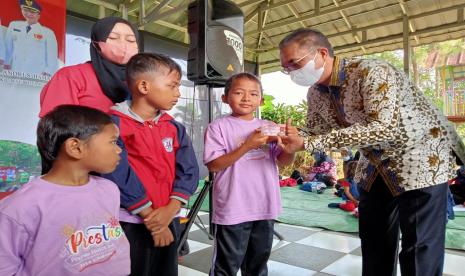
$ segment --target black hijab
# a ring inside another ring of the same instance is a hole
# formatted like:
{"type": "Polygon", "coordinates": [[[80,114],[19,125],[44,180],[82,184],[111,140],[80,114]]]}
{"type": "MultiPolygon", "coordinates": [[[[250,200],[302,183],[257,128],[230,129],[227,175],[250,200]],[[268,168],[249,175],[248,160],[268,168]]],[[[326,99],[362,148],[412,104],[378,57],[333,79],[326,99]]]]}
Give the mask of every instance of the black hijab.
{"type": "Polygon", "coordinates": [[[96,73],[97,78],[104,93],[113,103],[118,103],[126,100],[129,96],[129,89],[126,83],[126,65],[119,65],[107,60],[100,54],[100,50],[95,42],[105,42],[113,28],[118,23],[122,23],[128,25],[134,32],[138,44],[139,42],[139,35],[137,29],[128,21],[118,17],[106,17],[98,21],[93,25],[91,33],[91,40],[92,42],[90,48],[91,63],[96,73]]]}

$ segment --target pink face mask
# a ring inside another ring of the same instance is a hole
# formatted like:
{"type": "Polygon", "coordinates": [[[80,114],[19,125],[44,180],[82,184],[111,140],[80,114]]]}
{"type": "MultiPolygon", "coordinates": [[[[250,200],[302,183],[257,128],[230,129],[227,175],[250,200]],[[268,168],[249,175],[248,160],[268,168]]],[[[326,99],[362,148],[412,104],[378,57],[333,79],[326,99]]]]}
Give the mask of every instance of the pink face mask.
{"type": "Polygon", "coordinates": [[[138,48],[136,47],[128,47],[127,45],[123,46],[112,44],[111,44],[104,42],[97,42],[100,48],[102,56],[106,59],[114,63],[119,64],[127,64],[130,58],[138,53],[138,48]]]}

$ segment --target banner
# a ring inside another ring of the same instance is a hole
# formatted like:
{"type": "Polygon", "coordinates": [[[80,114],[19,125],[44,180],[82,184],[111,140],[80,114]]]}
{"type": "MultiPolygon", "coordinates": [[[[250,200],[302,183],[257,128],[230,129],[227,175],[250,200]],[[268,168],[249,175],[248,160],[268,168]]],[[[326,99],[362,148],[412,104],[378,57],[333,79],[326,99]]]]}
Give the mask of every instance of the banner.
{"type": "Polygon", "coordinates": [[[55,72],[64,64],[65,48],[66,0],[2,0],[2,9],[0,9],[0,192],[17,190],[20,185],[27,182],[32,176],[40,174],[40,158],[35,145],[36,141],[36,128],[38,120],[40,91],[55,72]]]}

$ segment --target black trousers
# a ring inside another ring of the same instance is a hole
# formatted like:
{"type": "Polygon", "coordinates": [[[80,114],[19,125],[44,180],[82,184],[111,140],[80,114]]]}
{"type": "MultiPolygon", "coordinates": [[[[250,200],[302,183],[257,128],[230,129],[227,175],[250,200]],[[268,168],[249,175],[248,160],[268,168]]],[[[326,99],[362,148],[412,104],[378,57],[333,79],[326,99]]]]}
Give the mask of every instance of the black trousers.
{"type": "Polygon", "coordinates": [[[447,195],[447,184],[443,184],[406,192],[394,198],[382,178],[378,176],[369,192],[360,189],[359,220],[359,234],[361,239],[363,264],[362,275],[367,276],[396,275],[397,257],[400,232],[402,233],[402,247],[399,258],[402,275],[418,275],[425,276],[442,275],[443,264],[444,260],[447,195]]]}
{"type": "Polygon", "coordinates": [[[120,222],[124,232],[128,239],[130,244],[131,271],[130,275],[137,276],[152,276],[156,275],[163,276],[174,276],[178,275],[178,265],[177,246],[179,239],[179,218],[174,218],[169,227],[173,234],[175,241],[166,247],[155,247],[150,231],[147,230],[144,224],[137,224],[122,222],[120,222]]]}
{"type": "Polygon", "coordinates": [[[260,220],[256,221],[246,222],[234,225],[215,225],[215,244],[213,258],[213,263],[210,275],[235,276],[240,268],[242,276],[264,276],[268,274],[267,266],[267,262],[271,253],[273,238],[273,234],[274,220],[260,220]]]}

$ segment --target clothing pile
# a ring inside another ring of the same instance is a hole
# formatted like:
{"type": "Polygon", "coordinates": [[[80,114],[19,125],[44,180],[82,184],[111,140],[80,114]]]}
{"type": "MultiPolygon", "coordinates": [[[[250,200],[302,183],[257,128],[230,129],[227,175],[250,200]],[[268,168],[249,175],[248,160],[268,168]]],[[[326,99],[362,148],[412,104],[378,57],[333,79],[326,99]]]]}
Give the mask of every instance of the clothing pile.
{"type": "Polygon", "coordinates": [[[311,182],[304,182],[300,188],[300,190],[306,191],[309,192],[315,192],[319,194],[322,194],[325,190],[328,187],[323,182],[313,181],[311,182]]]}
{"type": "Polygon", "coordinates": [[[289,187],[293,187],[297,186],[297,181],[295,179],[291,178],[285,178],[287,179],[283,179],[279,181],[279,183],[280,187],[284,187],[288,186],[289,187]]]}

